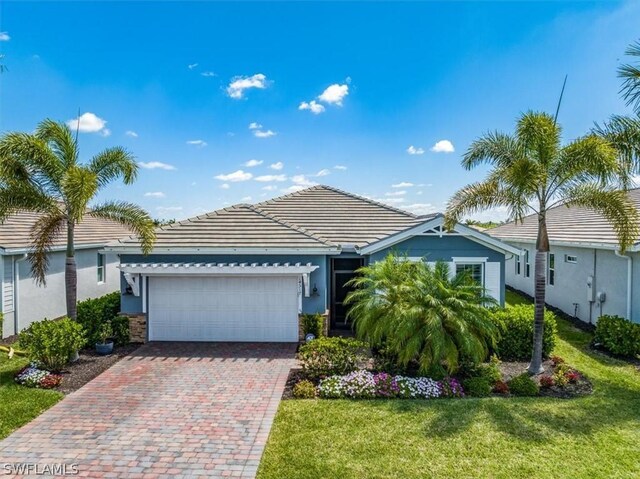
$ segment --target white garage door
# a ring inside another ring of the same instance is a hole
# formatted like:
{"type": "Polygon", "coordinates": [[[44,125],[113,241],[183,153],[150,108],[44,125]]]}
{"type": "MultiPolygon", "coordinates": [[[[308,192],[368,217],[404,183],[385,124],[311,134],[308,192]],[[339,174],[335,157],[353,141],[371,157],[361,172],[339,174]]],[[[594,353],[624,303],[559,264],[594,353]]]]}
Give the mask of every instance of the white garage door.
{"type": "Polygon", "coordinates": [[[296,276],[268,277],[242,277],[238,276],[202,277],[149,277],[149,339],[157,341],[249,341],[294,342],[298,340],[298,280],[296,276]]]}

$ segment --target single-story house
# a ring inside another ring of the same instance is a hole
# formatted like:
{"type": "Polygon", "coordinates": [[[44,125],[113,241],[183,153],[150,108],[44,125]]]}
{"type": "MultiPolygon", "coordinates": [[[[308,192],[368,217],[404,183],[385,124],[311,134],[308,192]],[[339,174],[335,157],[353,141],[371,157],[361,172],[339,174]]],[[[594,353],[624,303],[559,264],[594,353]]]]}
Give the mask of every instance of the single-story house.
{"type": "MultiPolygon", "coordinates": [[[[20,212],[10,217],[0,225],[0,278],[2,278],[2,290],[0,308],[3,318],[0,334],[2,338],[15,334],[27,327],[33,322],[47,318],[52,319],[66,315],[65,283],[64,276],[66,248],[66,233],[61,234],[54,242],[49,258],[49,267],[46,279],[46,286],[37,286],[31,274],[31,266],[28,260],[32,240],[31,231],[40,216],[36,213],[20,212]]],[[[117,267],[119,261],[116,254],[105,254],[102,250],[106,244],[116,239],[130,234],[129,230],[114,222],[87,217],[76,227],[75,234],[76,257],[78,276],[78,300],[101,296],[119,289],[120,273],[117,267]]]]}
{"type": "Polygon", "coordinates": [[[349,289],[346,284],[363,265],[380,259],[394,250],[417,260],[425,257],[430,261],[442,260],[451,263],[453,270],[469,269],[499,302],[504,302],[504,258],[520,253],[518,249],[460,224],[451,233],[442,230],[443,216],[439,214],[419,216],[327,186],[316,186],[254,205],[240,204],[160,228],[157,232],[157,241],[151,254],[142,255],[138,238],[129,237],[107,245],[105,252],[120,255],[122,276],[122,310],[141,325],[143,340],[169,341],[297,341],[299,336],[299,313],[321,313],[329,315],[330,329],[349,328],[344,301],[349,289]]]}
{"type": "MultiPolygon", "coordinates": [[[[585,322],[595,324],[600,315],[617,315],[640,323],[640,294],[637,294],[640,283],[640,238],[624,255],[620,254],[616,233],[606,219],[592,210],[575,206],[569,207],[562,205],[548,211],[547,224],[550,242],[550,250],[547,260],[547,275],[546,302],[585,322]]],[[[493,236],[522,250],[524,255],[507,260],[506,275],[507,285],[533,296],[534,290],[534,274],[535,246],[537,231],[537,215],[524,217],[523,223],[508,223],[486,231],[493,236]]],[[[640,189],[629,190],[629,195],[636,207],[640,209],[640,189]]]]}

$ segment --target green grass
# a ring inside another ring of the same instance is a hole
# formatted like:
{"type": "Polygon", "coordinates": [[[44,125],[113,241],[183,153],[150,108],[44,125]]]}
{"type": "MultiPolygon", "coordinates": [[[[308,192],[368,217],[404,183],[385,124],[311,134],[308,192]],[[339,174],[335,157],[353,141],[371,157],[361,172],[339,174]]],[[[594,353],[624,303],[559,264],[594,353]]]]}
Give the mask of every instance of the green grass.
{"type": "MultiPolygon", "coordinates": [[[[640,374],[634,367],[587,350],[591,336],[560,320],[558,326],[560,338],[555,352],[586,374],[594,383],[595,390],[592,396],[569,400],[546,398],[493,398],[456,400],[400,401],[295,400],[281,403],[259,471],[258,479],[317,478],[562,478],[640,478],[640,374]]],[[[508,303],[524,300],[512,294],[507,294],[508,303]]]]}
{"type": "Polygon", "coordinates": [[[63,395],[58,392],[24,387],[16,384],[13,379],[16,372],[29,362],[23,358],[8,359],[7,354],[0,352],[0,440],[7,436],[16,429],[29,422],[61,399],[63,395]]]}
{"type": "Polygon", "coordinates": [[[519,294],[509,290],[506,290],[505,301],[507,306],[512,306],[522,304],[533,304],[530,300],[519,294]]]}

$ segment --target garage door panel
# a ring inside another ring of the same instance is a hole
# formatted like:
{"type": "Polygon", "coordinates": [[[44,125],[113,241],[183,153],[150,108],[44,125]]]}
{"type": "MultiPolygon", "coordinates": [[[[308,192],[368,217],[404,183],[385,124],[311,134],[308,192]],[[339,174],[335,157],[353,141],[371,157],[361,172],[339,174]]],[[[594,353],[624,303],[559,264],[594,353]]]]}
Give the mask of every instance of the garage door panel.
{"type": "Polygon", "coordinates": [[[294,277],[167,277],[157,278],[151,277],[149,281],[149,332],[151,340],[194,341],[297,341],[298,327],[298,279],[294,277]]]}

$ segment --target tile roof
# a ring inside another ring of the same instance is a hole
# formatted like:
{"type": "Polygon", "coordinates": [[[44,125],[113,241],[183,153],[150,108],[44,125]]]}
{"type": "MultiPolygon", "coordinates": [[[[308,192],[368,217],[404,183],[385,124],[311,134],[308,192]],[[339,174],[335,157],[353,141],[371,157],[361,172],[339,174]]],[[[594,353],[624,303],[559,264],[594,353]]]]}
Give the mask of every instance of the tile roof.
{"type": "MultiPolygon", "coordinates": [[[[82,222],[76,226],[75,235],[75,245],[104,245],[123,236],[131,234],[130,230],[115,222],[86,216],[82,222]]],[[[31,247],[32,236],[31,232],[32,228],[40,217],[38,213],[26,212],[19,212],[9,217],[5,222],[0,224],[0,248],[9,249],[27,249],[31,247]]],[[[66,246],[66,232],[62,232],[55,240],[53,247],[66,246]]]]}
{"type": "MultiPolygon", "coordinates": [[[[547,225],[550,242],[600,244],[604,246],[615,247],[618,243],[615,232],[608,221],[604,217],[592,210],[574,206],[569,207],[562,205],[549,210],[547,214],[547,225]]],[[[505,241],[523,241],[528,242],[535,241],[537,233],[537,216],[533,214],[525,217],[522,223],[511,222],[486,231],[490,235],[505,241]]],[[[640,210],[640,188],[628,191],[629,197],[636,207],[640,210]]]]}
{"type": "MultiPolygon", "coordinates": [[[[254,205],[238,205],[209,213],[158,229],[155,248],[270,248],[324,248],[345,245],[364,246],[411,227],[428,219],[355,195],[327,186],[315,186],[254,205]]],[[[136,247],[139,243],[136,238],[130,237],[109,245],[113,247],[124,246],[136,247]]]]}

